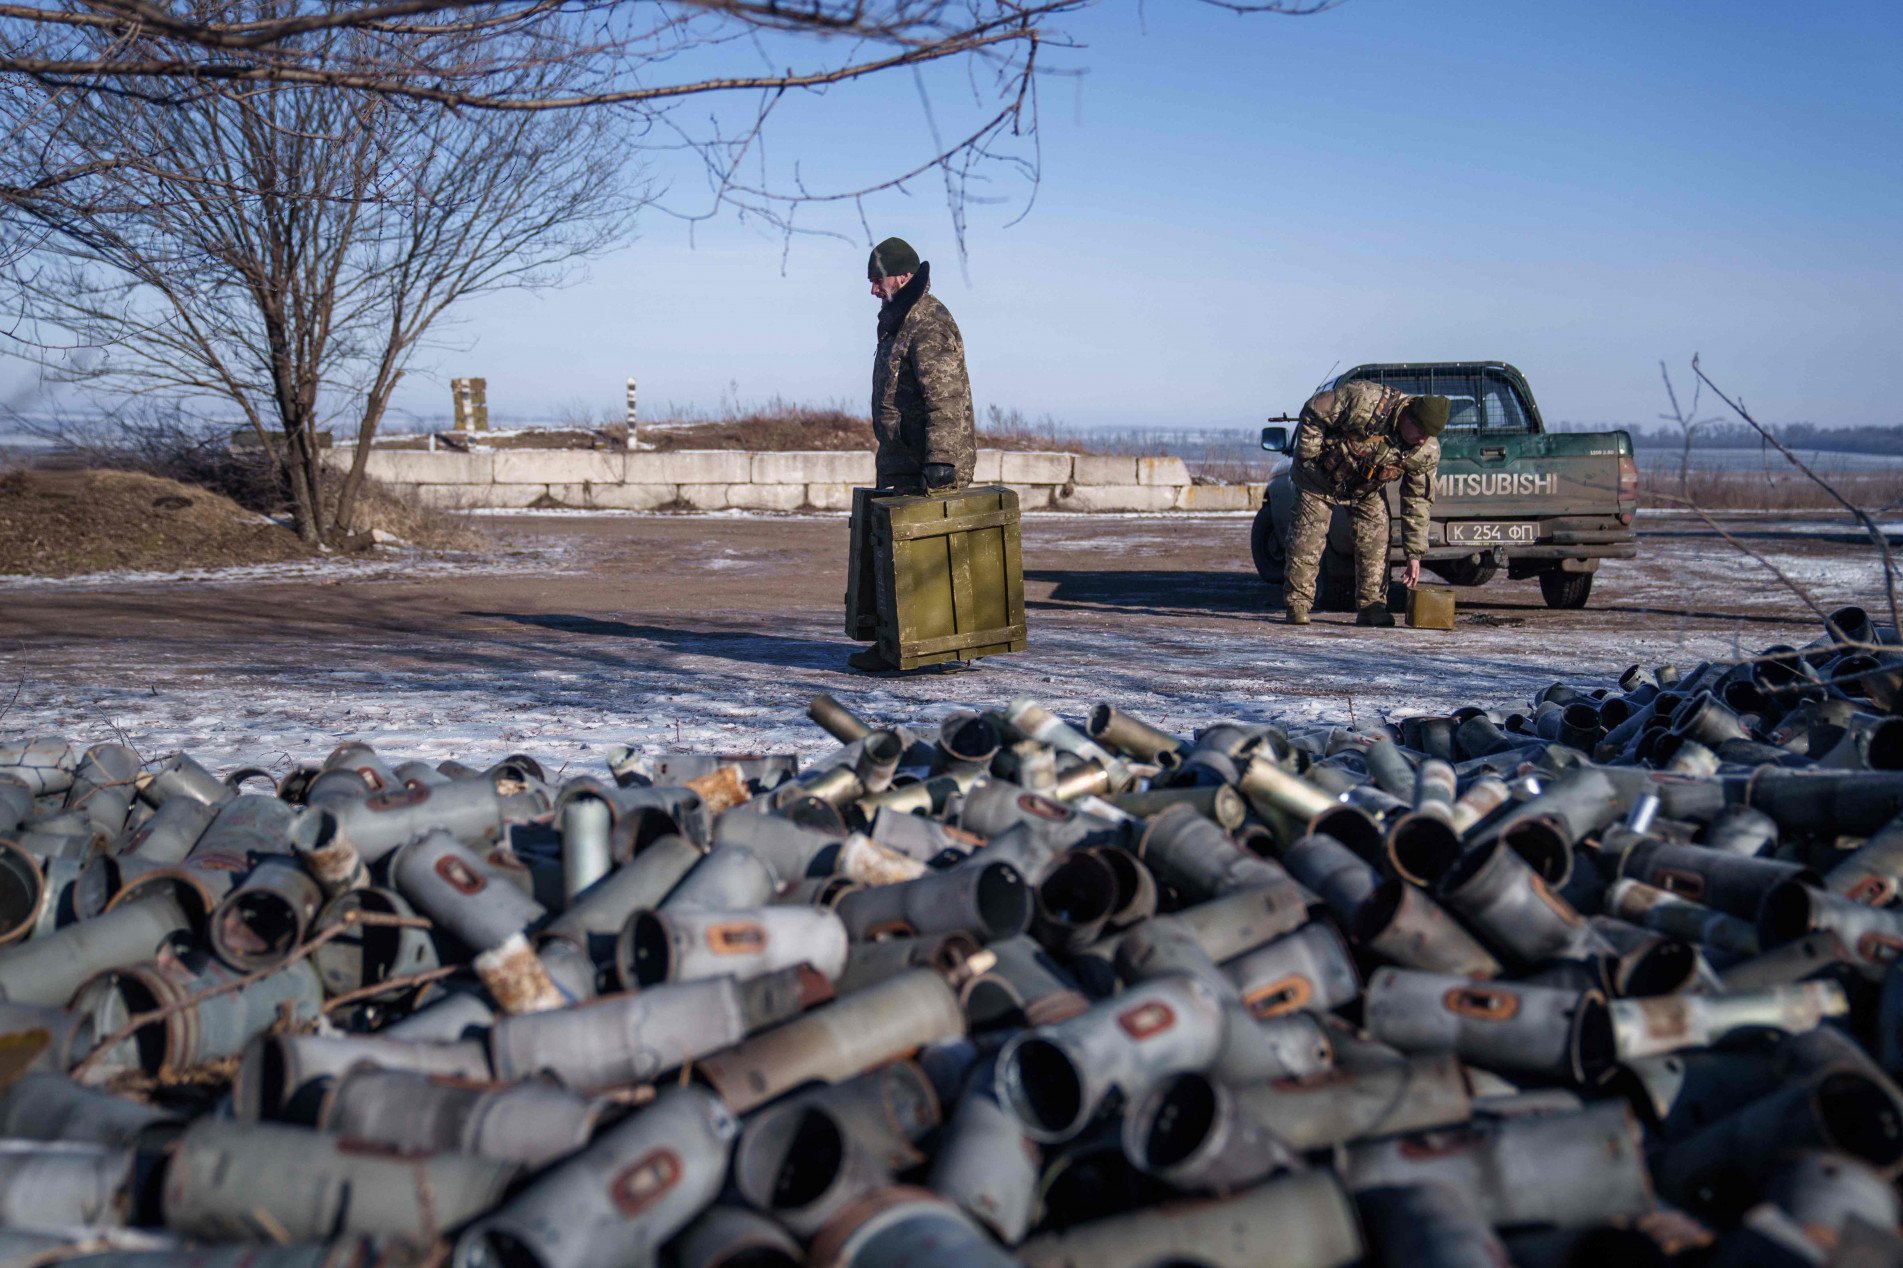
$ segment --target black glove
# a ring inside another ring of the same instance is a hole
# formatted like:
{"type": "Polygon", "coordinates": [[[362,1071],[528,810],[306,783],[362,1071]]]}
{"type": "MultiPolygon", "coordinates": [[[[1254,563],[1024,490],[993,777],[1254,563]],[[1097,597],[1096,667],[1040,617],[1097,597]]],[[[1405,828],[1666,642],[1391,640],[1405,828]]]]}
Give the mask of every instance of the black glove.
{"type": "Polygon", "coordinates": [[[922,471],[923,482],[927,490],[934,490],[948,488],[955,484],[956,474],[955,466],[950,464],[928,463],[923,466],[922,471]]]}

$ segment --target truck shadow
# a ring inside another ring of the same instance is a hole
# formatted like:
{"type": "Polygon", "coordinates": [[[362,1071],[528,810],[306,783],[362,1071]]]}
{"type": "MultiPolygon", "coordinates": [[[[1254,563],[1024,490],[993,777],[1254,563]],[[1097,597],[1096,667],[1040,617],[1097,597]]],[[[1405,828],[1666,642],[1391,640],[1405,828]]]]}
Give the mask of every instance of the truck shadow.
{"type": "MultiPolygon", "coordinates": [[[[825,641],[761,633],[750,630],[691,629],[635,623],[576,614],[467,611],[464,616],[505,621],[562,634],[577,634],[633,641],[678,654],[709,656],[764,665],[811,668],[835,668],[846,652],[860,646],[843,640],[825,641]]],[[[643,663],[638,649],[629,646],[627,657],[613,653],[594,654],[578,650],[574,654],[597,663],[635,665],[643,663]]]]}
{"type": "Polygon", "coordinates": [[[1202,613],[1228,613],[1258,615],[1279,603],[1280,591],[1266,587],[1254,573],[1235,571],[1157,571],[1025,569],[1027,587],[1026,608],[1036,610],[1113,610],[1169,616],[1202,613]],[[1051,586],[1049,592],[1034,598],[1030,592],[1039,582],[1051,586]]]}

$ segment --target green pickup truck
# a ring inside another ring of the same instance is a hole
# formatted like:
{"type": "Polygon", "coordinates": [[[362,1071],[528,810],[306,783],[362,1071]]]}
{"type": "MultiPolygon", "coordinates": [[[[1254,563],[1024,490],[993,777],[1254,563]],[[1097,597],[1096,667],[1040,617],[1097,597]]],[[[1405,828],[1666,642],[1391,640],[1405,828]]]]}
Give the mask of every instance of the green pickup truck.
{"type": "MultiPolygon", "coordinates": [[[[1601,559],[1634,557],[1638,474],[1631,440],[1627,432],[1548,433],[1523,374],[1502,362],[1372,364],[1359,366],[1321,385],[1320,391],[1354,380],[1374,380],[1406,393],[1445,395],[1453,402],[1435,485],[1429,548],[1423,566],[1456,586],[1484,586],[1503,566],[1511,580],[1537,576],[1547,607],[1583,608],[1601,559]]],[[[1252,527],[1251,546],[1257,571],[1271,587],[1284,584],[1287,537],[1295,490],[1285,466],[1275,473],[1252,527]]],[[[1317,608],[1344,611],[1352,605],[1353,536],[1345,510],[1336,510],[1318,583],[1317,608]]],[[[1293,446],[1288,428],[1264,428],[1263,449],[1287,454],[1293,446]]],[[[1390,563],[1404,562],[1398,519],[1391,526],[1390,563]]],[[[1391,510],[1398,510],[1398,485],[1386,489],[1391,510]]]]}

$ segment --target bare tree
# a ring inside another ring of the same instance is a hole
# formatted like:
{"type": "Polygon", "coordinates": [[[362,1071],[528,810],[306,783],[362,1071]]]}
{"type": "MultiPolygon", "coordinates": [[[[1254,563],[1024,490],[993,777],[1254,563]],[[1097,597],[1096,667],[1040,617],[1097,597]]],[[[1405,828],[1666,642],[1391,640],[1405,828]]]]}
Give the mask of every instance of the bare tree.
{"type": "Polygon", "coordinates": [[[451,304],[486,290],[554,284],[575,264],[617,242],[635,206],[606,117],[476,114],[344,90],[271,86],[160,104],[121,95],[67,95],[42,135],[41,151],[72,167],[90,161],[93,175],[14,200],[14,208],[48,232],[18,290],[44,374],[118,403],[158,399],[245,421],[262,442],[277,448],[298,532],[310,541],[348,525],[370,445],[398,378],[451,304]],[[356,454],[339,497],[324,505],[319,438],[325,422],[340,415],[353,424],[356,454]]]}

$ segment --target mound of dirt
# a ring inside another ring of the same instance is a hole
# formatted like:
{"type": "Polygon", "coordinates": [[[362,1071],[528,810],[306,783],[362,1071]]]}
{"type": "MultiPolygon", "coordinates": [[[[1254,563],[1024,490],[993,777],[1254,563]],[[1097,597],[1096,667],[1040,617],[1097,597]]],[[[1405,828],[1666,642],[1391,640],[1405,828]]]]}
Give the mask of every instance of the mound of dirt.
{"type": "Polygon", "coordinates": [[[97,470],[18,470],[0,474],[0,574],[59,576],[116,569],[167,570],[242,565],[308,558],[318,553],[286,529],[203,487],[132,472],[97,470]]]}

